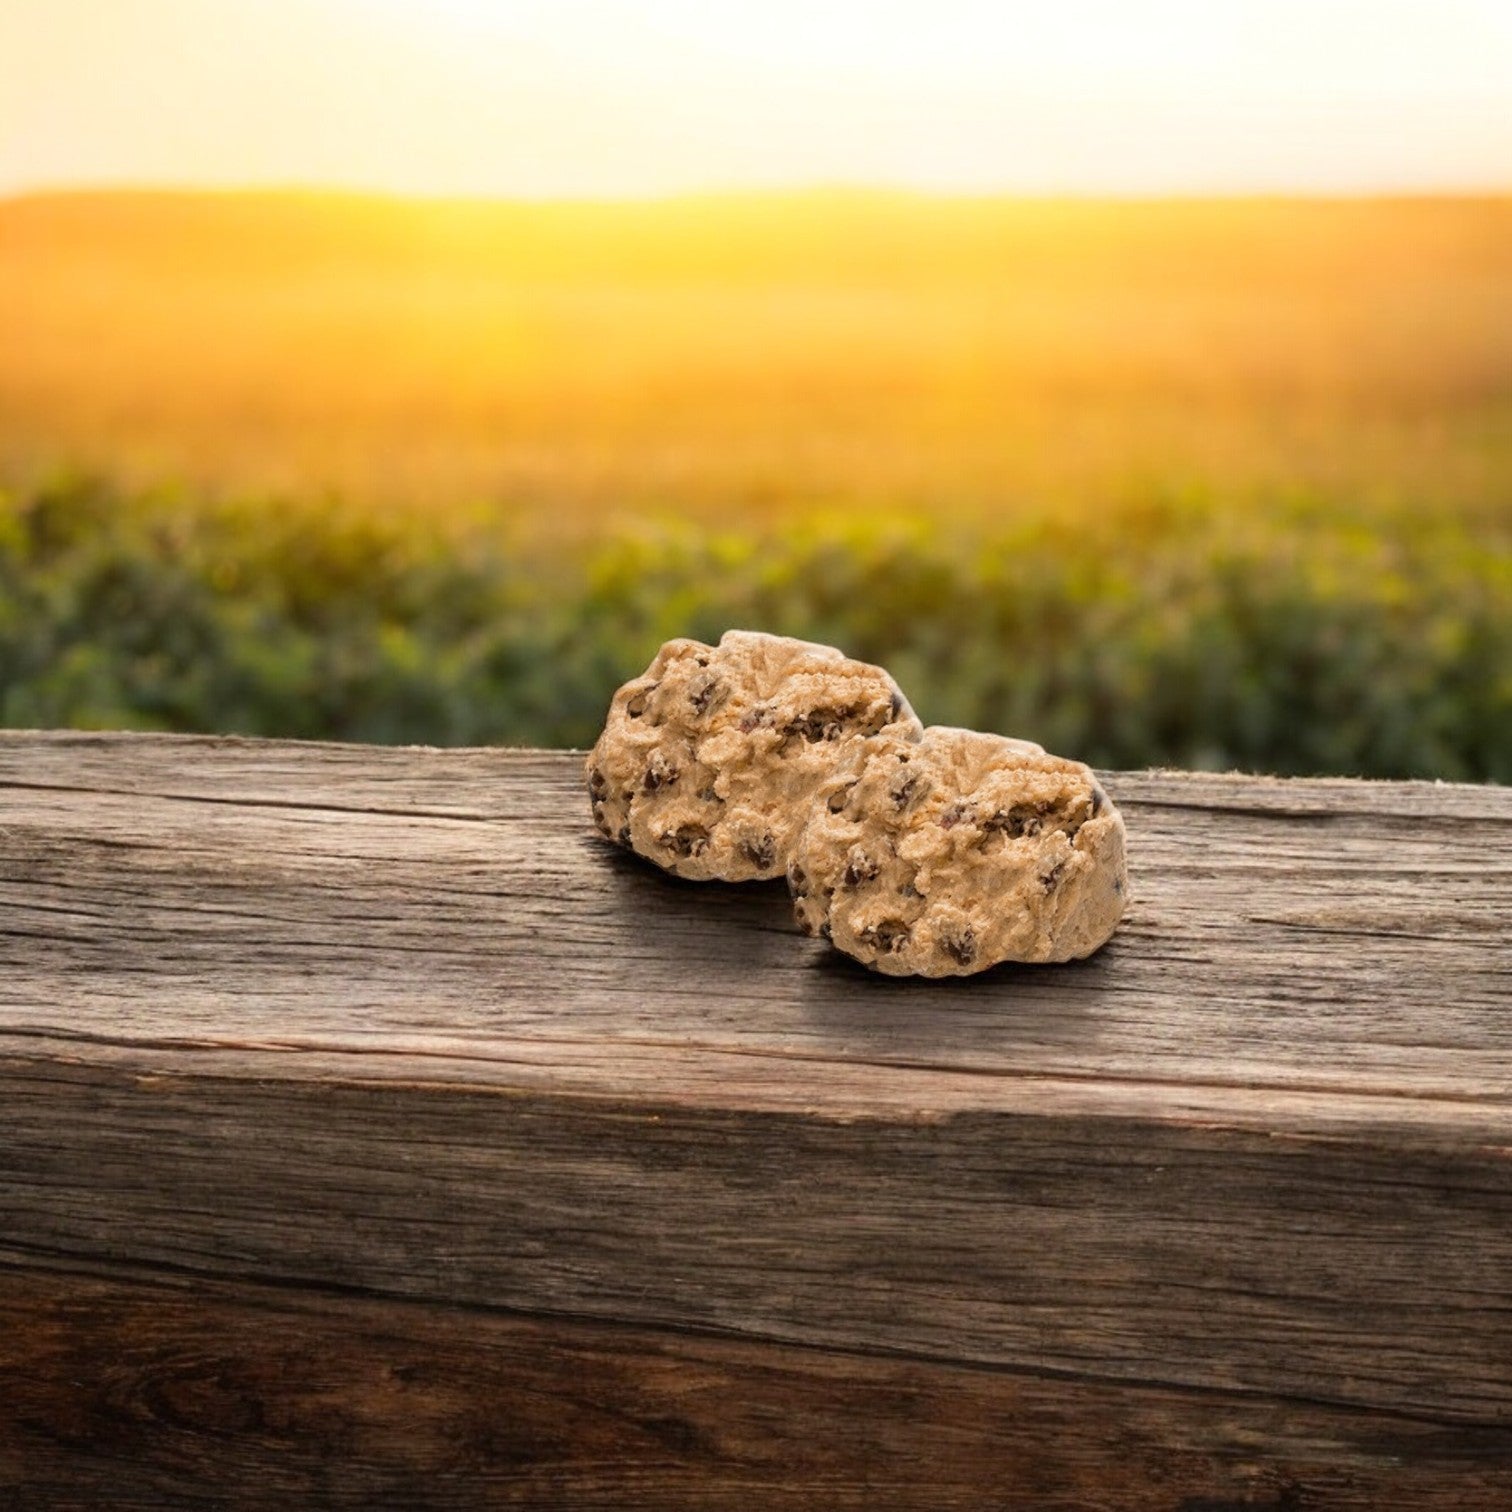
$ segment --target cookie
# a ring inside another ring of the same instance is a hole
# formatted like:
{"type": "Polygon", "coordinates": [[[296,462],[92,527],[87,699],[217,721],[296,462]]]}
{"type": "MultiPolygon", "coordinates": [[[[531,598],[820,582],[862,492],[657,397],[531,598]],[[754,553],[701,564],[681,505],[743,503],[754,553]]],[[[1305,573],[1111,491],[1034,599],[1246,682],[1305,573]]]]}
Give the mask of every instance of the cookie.
{"type": "Polygon", "coordinates": [[[731,630],[713,647],[685,638],[666,643],[643,675],[623,685],[614,696],[603,733],[584,764],[594,820],[604,835],[681,877],[735,881],[782,876],[816,790],[838,770],[854,768],[867,745],[884,735],[901,747],[919,738],[923,728],[890,676],[878,667],[847,658],[835,648],[762,633],[731,630]]]}
{"type": "Polygon", "coordinates": [[[797,840],[787,874],[799,924],[857,960],[887,975],[969,975],[1001,962],[1059,962],[1086,956],[1108,940],[1123,911],[1127,888],[1123,821],[1087,766],[1051,755],[1031,743],[960,729],[930,726],[918,741],[884,735],[870,743],[857,770],[836,773],[819,788],[811,820],[797,840]]]}

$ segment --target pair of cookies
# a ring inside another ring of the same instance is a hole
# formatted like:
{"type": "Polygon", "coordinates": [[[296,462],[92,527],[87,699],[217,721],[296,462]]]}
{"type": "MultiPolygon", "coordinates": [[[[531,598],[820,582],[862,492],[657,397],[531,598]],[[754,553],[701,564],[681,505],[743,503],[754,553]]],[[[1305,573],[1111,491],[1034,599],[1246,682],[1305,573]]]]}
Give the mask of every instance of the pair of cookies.
{"type": "Polygon", "coordinates": [[[1064,961],[1088,955],[1107,940],[1121,916],[1127,889],[1123,821],[1086,765],[1046,754],[1032,743],[947,726],[924,728],[887,672],[826,646],[754,632],[729,631],[714,648],[686,638],[664,644],[646,672],[614,694],[605,728],[584,766],[595,823],[607,837],[681,877],[735,881],[786,876],[800,926],[870,967],[889,974],[966,975],[1004,961],[1064,961]]]}

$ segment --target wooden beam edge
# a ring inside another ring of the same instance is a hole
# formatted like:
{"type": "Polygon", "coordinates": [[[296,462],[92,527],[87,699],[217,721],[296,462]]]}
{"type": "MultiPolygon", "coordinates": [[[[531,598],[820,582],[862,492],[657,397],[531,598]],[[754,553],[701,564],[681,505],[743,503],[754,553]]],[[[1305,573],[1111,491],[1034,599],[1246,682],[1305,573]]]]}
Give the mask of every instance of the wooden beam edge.
{"type": "MultiPolygon", "coordinates": [[[[288,754],[382,761],[412,756],[460,761],[490,760],[510,764],[555,766],[562,773],[573,771],[585,753],[580,749],[498,746],[369,745],[347,742],[193,733],[0,729],[0,756],[33,747],[44,751],[126,749],[207,753],[288,754]]],[[[1111,785],[1131,789],[1118,800],[1123,804],[1212,809],[1214,803],[1182,798],[1181,786],[1194,784],[1285,799],[1316,790],[1330,801],[1354,793],[1376,798],[1400,794],[1441,805],[1470,803],[1476,813],[1429,811],[1424,817],[1478,817],[1495,822],[1512,820],[1512,788],[1435,779],[1378,779],[1343,776],[1287,777],[1264,773],[1187,771],[1155,767],[1136,770],[1100,770],[1098,774],[1111,785]],[[1142,787],[1152,790],[1144,796],[1133,790],[1142,787]]],[[[1332,802],[1283,809],[1253,801],[1235,805],[1240,813],[1280,812],[1286,818],[1347,812],[1332,802]]]]}
{"type": "Polygon", "coordinates": [[[1512,1095],[1476,1097],[1390,1087],[1272,1085],[984,1070],[878,1061],[856,1062],[808,1056],[605,1039],[520,1038],[494,1041],[386,1036],[369,1043],[340,1039],[134,1041],[60,1032],[57,1036],[0,1030],[0,1074],[24,1080],[77,1082],[257,1082],[561,1099],[565,1103],[619,1103],[653,1114],[711,1110],[797,1116],[814,1123],[898,1123],[915,1127],[967,1116],[1130,1121],[1156,1127],[1260,1132],[1276,1140],[1425,1144],[1498,1161],[1512,1160],[1512,1095]]]}

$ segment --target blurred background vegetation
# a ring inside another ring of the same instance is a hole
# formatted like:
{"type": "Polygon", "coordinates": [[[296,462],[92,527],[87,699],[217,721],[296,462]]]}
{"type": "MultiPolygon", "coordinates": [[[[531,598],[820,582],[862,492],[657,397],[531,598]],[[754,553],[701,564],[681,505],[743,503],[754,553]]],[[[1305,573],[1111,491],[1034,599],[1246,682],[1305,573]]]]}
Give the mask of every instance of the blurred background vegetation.
{"type": "Polygon", "coordinates": [[[892,667],[925,719],[1008,731],[1097,763],[1505,780],[1512,776],[1512,200],[1494,199],[1098,203],[810,192],[608,204],[503,204],[266,194],[67,194],[0,203],[0,723],[227,731],[399,742],[586,744],[612,692],[666,637],[749,625],[826,640],[892,667]]]}

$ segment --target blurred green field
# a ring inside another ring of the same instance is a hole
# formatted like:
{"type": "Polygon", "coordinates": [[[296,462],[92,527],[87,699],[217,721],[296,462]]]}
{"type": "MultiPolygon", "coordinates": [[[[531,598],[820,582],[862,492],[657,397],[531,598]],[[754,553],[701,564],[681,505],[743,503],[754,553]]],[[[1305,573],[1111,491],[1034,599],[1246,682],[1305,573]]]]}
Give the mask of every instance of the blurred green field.
{"type": "Polygon", "coordinates": [[[1099,763],[1508,780],[1512,764],[1512,200],[1029,202],[839,193],[593,205],[467,204],[298,195],[55,195],[0,202],[0,723],[121,726],[397,741],[585,744],[613,689],[667,637],[748,625],[828,640],[893,667],[926,719],[1005,730],[1099,763]]]}
{"type": "Polygon", "coordinates": [[[326,503],[213,502],[168,493],[124,498],[108,485],[74,480],[6,499],[0,510],[0,722],[14,726],[136,727],[403,742],[586,745],[596,734],[610,691],[672,634],[709,638],[740,624],[834,642],[892,667],[926,720],[1008,731],[1102,764],[1509,780],[1512,762],[1512,545],[1451,516],[1356,514],[1301,496],[1237,519],[1201,496],[1158,498],[1075,522],[1042,515],[1007,528],[856,521],[843,513],[782,532],[668,526],[620,531],[574,553],[510,535],[487,517],[392,515],[326,503]]]}

